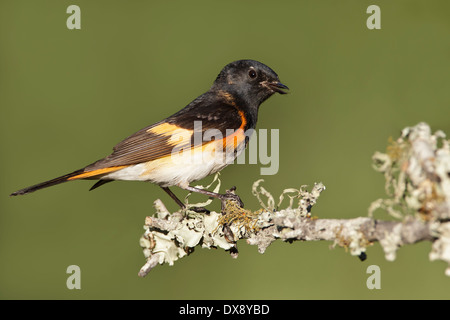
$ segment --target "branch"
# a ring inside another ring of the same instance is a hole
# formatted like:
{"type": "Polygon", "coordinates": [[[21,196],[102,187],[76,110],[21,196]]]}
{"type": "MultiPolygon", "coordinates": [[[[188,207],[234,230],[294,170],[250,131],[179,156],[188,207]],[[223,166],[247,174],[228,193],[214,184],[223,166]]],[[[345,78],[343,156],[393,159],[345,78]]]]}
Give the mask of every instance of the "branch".
{"type": "Polygon", "coordinates": [[[254,212],[242,208],[232,201],[228,202],[223,213],[198,214],[190,211],[170,213],[159,199],[155,201],[156,217],[147,217],[145,223],[145,232],[140,241],[147,263],[140,269],[139,276],[145,277],[156,265],[166,263],[172,265],[175,261],[192,253],[196,247],[209,248],[220,248],[229,252],[234,259],[238,257],[237,241],[245,238],[248,244],[257,246],[260,253],[264,253],[271,243],[277,240],[290,242],[298,240],[305,241],[332,241],[334,246],[344,247],[353,255],[365,260],[366,248],[375,242],[379,242],[383,249],[387,260],[394,261],[398,247],[423,241],[433,242],[429,260],[444,259],[449,265],[445,273],[450,277],[450,150],[448,141],[442,139],[446,136],[441,131],[432,136],[428,126],[422,123],[414,127],[404,129],[400,138],[388,146],[386,154],[378,153],[374,154],[374,168],[386,176],[386,188],[389,198],[376,200],[369,208],[369,216],[352,219],[316,219],[311,217],[311,210],[325,187],[322,183],[315,184],[309,193],[303,186],[298,189],[287,189],[280,195],[277,205],[271,194],[260,185],[263,180],[255,181],[252,192],[259,199],[262,209],[254,212]],[[398,220],[392,221],[375,220],[372,216],[377,209],[383,209],[398,220]],[[286,209],[279,210],[285,198],[289,198],[289,204],[286,209]]]}

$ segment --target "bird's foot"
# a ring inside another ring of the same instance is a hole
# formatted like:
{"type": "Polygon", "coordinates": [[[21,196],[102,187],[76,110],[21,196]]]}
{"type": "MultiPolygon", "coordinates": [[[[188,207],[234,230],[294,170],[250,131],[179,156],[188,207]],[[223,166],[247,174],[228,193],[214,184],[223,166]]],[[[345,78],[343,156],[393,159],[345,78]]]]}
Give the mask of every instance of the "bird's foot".
{"type": "Polygon", "coordinates": [[[221,210],[222,214],[226,214],[227,208],[229,201],[231,201],[235,203],[238,207],[243,208],[244,204],[238,195],[237,196],[234,192],[236,189],[236,187],[233,187],[228,190],[227,190],[225,194],[220,194],[219,198],[221,202],[221,210]]]}
{"type": "Polygon", "coordinates": [[[204,207],[189,207],[188,210],[193,211],[197,213],[204,213],[209,214],[210,212],[210,210],[209,210],[204,207]]]}

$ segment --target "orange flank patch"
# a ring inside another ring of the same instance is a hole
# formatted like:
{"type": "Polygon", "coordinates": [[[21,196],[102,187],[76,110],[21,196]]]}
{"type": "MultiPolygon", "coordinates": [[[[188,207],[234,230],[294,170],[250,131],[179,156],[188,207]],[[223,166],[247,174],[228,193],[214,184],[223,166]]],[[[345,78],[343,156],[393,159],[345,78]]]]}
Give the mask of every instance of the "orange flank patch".
{"type": "Polygon", "coordinates": [[[244,129],[239,128],[232,134],[226,137],[222,140],[223,144],[223,149],[232,148],[236,149],[245,139],[244,129]]]}
{"type": "Polygon", "coordinates": [[[238,112],[240,116],[242,121],[241,125],[239,129],[242,129],[242,131],[245,127],[247,123],[247,121],[245,115],[243,111],[239,110],[238,112]]]}
{"type": "Polygon", "coordinates": [[[238,111],[242,121],[241,126],[232,134],[228,136],[223,139],[223,148],[225,149],[228,147],[232,146],[235,150],[239,144],[243,141],[245,140],[245,136],[244,129],[247,123],[245,116],[243,111],[240,110],[238,111]]]}
{"type": "Polygon", "coordinates": [[[106,168],[89,171],[85,172],[75,176],[71,177],[67,179],[68,181],[72,180],[89,178],[92,177],[105,174],[119,170],[124,168],[128,166],[126,165],[122,166],[117,166],[106,168]]]}

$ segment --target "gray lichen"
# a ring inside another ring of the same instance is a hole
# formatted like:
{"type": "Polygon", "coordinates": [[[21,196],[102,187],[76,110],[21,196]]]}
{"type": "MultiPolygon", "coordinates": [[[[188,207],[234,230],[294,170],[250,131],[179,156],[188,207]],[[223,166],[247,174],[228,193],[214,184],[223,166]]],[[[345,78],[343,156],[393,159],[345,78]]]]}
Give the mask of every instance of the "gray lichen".
{"type": "MultiPolygon", "coordinates": [[[[316,203],[325,186],[321,183],[316,183],[309,192],[306,187],[285,189],[277,200],[261,184],[264,180],[258,180],[253,184],[252,192],[261,205],[261,209],[253,211],[242,208],[235,202],[230,200],[222,213],[197,214],[188,210],[192,206],[203,206],[209,204],[209,200],[200,204],[188,204],[186,211],[170,213],[160,200],[155,201],[156,216],[147,217],[140,243],[147,261],[140,271],[138,276],[145,277],[156,265],[166,263],[170,265],[193,252],[196,247],[225,249],[236,259],[238,252],[236,242],[240,239],[246,239],[248,244],[257,246],[260,253],[264,253],[271,243],[277,240],[288,241],[331,241],[333,245],[343,247],[353,255],[364,258],[367,247],[377,240],[383,248],[386,259],[391,261],[395,259],[397,250],[402,246],[422,241],[432,241],[433,245],[429,256],[430,260],[442,260],[448,263],[446,274],[450,276],[450,155],[449,142],[441,131],[432,134],[428,125],[421,123],[416,126],[404,129],[397,140],[391,142],[385,153],[376,152],[373,158],[375,169],[384,174],[386,181],[385,188],[389,198],[375,200],[369,208],[369,217],[360,217],[352,219],[320,219],[311,217],[311,209],[316,203]],[[374,220],[373,216],[376,209],[383,209],[398,220],[392,221],[374,220]],[[288,204],[281,207],[287,198],[288,204]]],[[[215,192],[219,191],[220,181],[217,174],[208,189],[216,182],[215,192]]]]}
{"type": "MultiPolygon", "coordinates": [[[[392,216],[400,220],[410,219],[414,218],[421,221],[430,223],[430,230],[435,238],[430,255],[431,260],[439,259],[447,262],[449,266],[445,273],[450,276],[450,226],[448,221],[450,217],[450,144],[445,135],[442,131],[436,131],[433,135],[429,126],[425,123],[420,123],[413,127],[408,127],[402,130],[401,135],[397,140],[391,141],[385,153],[376,152],[373,157],[375,169],[384,174],[386,181],[385,188],[389,198],[385,199],[379,199],[373,202],[369,209],[369,216],[373,216],[374,210],[383,209],[392,216]]],[[[399,231],[394,228],[380,243],[384,248],[387,260],[394,260],[396,251],[398,247],[399,231]]]]}
{"type": "Polygon", "coordinates": [[[237,257],[237,249],[236,242],[240,239],[248,239],[248,243],[257,244],[261,254],[275,239],[286,237],[270,230],[270,236],[265,235],[262,231],[274,226],[276,220],[285,217],[287,224],[290,219],[310,217],[310,211],[320,194],[325,188],[321,183],[315,185],[311,192],[306,191],[304,185],[299,189],[285,189],[279,199],[278,206],[287,194],[290,199],[289,207],[280,211],[275,211],[273,196],[259,184],[263,181],[259,180],[253,186],[253,193],[261,202],[264,195],[267,199],[264,208],[255,212],[241,208],[234,201],[229,201],[224,213],[211,212],[207,214],[200,214],[189,211],[170,214],[164,205],[159,199],[155,201],[156,217],[147,217],[144,226],[145,231],[140,240],[140,244],[143,249],[147,262],[138,274],[143,277],[154,267],[158,264],[167,263],[171,266],[177,260],[186,256],[197,246],[204,248],[219,248],[229,251],[233,258],[237,257]],[[294,199],[298,199],[298,207],[292,208],[294,199]]]}
{"type": "Polygon", "coordinates": [[[449,141],[445,139],[445,134],[441,131],[432,134],[429,126],[424,123],[420,123],[414,127],[409,127],[402,130],[401,136],[395,141],[391,140],[385,153],[376,152],[373,157],[374,169],[384,174],[386,182],[385,189],[389,198],[375,200],[369,209],[369,215],[372,216],[374,211],[380,208],[385,210],[394,217],[400,219],[408,215],[418,215],[425,220],[441,220],[450,218],[450,154],[449,141]]]}
{"type": "Polygon", "coordinates": [[[436,232],[437,236],[436,240],[433,242],[432,249],[430,253],[429,257],[431,261],[438,260],[446,261],[449,264],[445,272],[446,276],[450,276],[450,221],[445,223],[441,223],[435,226],[434,231],[436,232]]]}

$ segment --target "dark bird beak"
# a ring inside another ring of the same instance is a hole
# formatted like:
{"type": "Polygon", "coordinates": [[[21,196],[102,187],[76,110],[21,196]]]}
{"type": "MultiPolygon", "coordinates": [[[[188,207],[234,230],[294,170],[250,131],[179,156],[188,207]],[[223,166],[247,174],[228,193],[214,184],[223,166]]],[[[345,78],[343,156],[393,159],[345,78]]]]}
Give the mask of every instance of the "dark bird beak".
{"type": "Polygon", "coordinates": [[[285,94],[288,93],[282,90],[289,90],[289,88],[285,85],[280,82],[276,81],[272,82],[267,82],[265,81],[261,84],[276,92],[277,92],[281,94],[285,94]]]}

